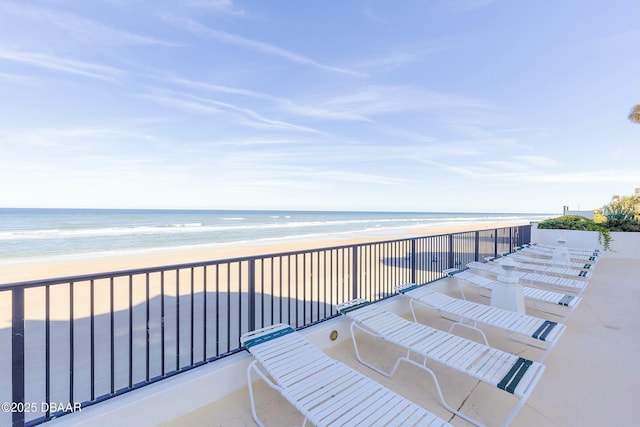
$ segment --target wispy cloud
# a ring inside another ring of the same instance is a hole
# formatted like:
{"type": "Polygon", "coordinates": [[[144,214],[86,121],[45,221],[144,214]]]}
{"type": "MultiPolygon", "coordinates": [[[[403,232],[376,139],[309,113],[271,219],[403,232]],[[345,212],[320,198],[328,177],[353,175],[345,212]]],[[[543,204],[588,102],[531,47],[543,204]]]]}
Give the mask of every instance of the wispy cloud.
{"type": "Polygon", "coordinates": [[[288,99],[271,95],[264,93],[251,90],[190,80],[182,78],[163,78],[174,84],[193,89],[204,90],[216,93],[252,98],[272,102],[274,108],[296,115],[321,119],[345,121],[372,121],[365,116],[349,111],[344,111],[337,109],[329,109],[318,107],[316,101],[312,102],[313,106],[309,104],[304,104],[288,99]]]}
{"type": "Polygon", "coordinates": [[[182,0],[182,3],[190,7],[196,7],[210,10],[219,13],[226,15],[241,16],[245,15],[245,10],[237,8],[232,0],[182,0]]]}
{"type": "Polygon", "coordinates": [[[162,89],[156,89],[153,93],[137,95],[140,97],[148,99],[167,105],[182,109],[188,111],[204,114],[231,113],[240,118],[239,123],[254,127],[298,131],[317,133],[322,133],[321,131],[308,127],[268,118],[250,109],[236,106],[230,103],[213,100],[189,94],[178,93],[162,89]]]}
{"type": "Polygon", "coordinates": [[[492,4],[497,2],[499,0],[441,0],[439,3],[446,9],[456,13],[463,13],[472,11],[486,7],[492,4]]]}
{"type": "Polygon", "coordinates": [[[247,38],[230,33],[213,29],[197,22],[189,19],[172,16],[165,16],[166,21],[178,27],[200,36],[214,39],[222,43],[238,46],[259,52],[265,54],[279,57],[291,62],[326,70],[355,77],[366,77],[363,73],[353,70],[322,64],[312,59],[271,44],[247,38]]]}
{"type": "Polygon", "coordinates": [[[131,139],[154,140],[155,138],[149,134],[134,131],[105,127],[69,127],[65,128],[38,128],[16,133],[4,133],[3,140],[14,143],[21,146],[51,147],[59,149],[83,146],[90,146],[94,141],[109,139],[114,140],[131,139]]]}
{"type": "Polygon", "coordinates": [[[18,50],[4,49],[0,46],[0,59],[31,65],[39,68],[43,68],[82,76],[104,80],[114,80],[114,78],[122,73],[120,69],[113,67],[100,64],[68,59],[41,53],[18,50]]]}
{"type": "Polygon", "coordinates": [[[410,111],[421,111],[427,109],[452,108],[478,108],[482,109],[493,108],[486,101],[452,93],[440,92],[422,88],[407,86],[379,85],[368,85],[346,94],[342,94],[326,100],[321,104],[325,107],[336,108],[365,116],[384,113],[410,111]]]}
{"type": "Polygon", "coordinates": [[[16,16],[23,20],[27,19],[46,25],[53,25],[61,29],[65,36],[70,36],[83,43],[95,46],[96,43],[107,45],[153,45],[176,46],[176,44],[168,41],[111,27],[89,19],[68,13],[53,10],[23,3],[18,4],[4,3],[0,3],[0,8],[6,16],[11,15],[16,16]]]}
{"type": "Polygon", "coordinates": [[[559,167],[562,165],[558,160],[549,157],[537,156],[515,156],[516,164],[520,164],[522,166],[526,166],[537,169],[547,169],[559,167]]]}
{"type": "Polygon", "coordinates": [[[29,77],[21,75],[15,74],[10,73],[0,72],[0,80],[3,80],[11,82],[19,83],[23,83],[34,82],[35,80],[29,77]]]}
{"type": "Polygon", "coordinates": [[[593,170],[587,171],[567,172],[552,174],[535,174],[516,177],[522,180],[530,182],[551,183],[572,183],[583,184],[609,182],[629,183],[636,184],[640,181],[640,173],[636,170],[623,170],[615,171],[593,170]]]}

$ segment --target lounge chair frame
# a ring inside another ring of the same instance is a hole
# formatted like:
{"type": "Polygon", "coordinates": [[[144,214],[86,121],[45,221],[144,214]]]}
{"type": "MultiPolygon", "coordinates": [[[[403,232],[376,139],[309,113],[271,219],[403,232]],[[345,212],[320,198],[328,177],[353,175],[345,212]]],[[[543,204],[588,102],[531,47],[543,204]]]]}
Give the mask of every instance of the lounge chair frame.
{"type": "MultiPolygon", "coordinates": [[[[573,293],[577,295],[581,295],[589,284],[587,279],[581,279],[576,275],[572,278],[538,272],[517,271],[517,270],[512,273],[517,276],[522,284],[525,284],[550,287],[560,291],[573,293]]],[[[485,274],[490,274],[494,278],[503,273],[503,269],[498,264],[485,262],[474,261],[467,264],[468,268],[474,271],[480,271],[485,274]]]]}
{"type": "Polygon", "coordinates": [[[485,325],[503,330],[509,339],[543,350],[543,354],[538,361],[542,363],[566,329],[566,325],[536,317],[449,296],[431,289],[430,285],[418,285],[411,283],[396,286],[396,291],[408,298],[413,318],[417,323],[416,306],[418,306],[437,311],[441,317],[452,321],[449,332],[453,331],[456,327],[464,327],[478,332],[486,345],[490,345],[486,335],[479,325],[485,325]]]}
{"type": "Polygon", "coordinates": [[[309,421],[317,426],[341,426],[345,425],[382,426],[395,426],[414,425],[439,427],[450,426],[447,422],[391,390],[327,355],[308,341],[290,326],[285,324],[277,324],[244,334],[241,338],[241,342],[256,359],[250,363],[247,369],[247,377],[252,415],[258,426],[264,426],[257,414],[254,395],[252,373],[256,374],[272,388],[276,390],[304,415],[303,426],[309,421]]]}
{"type": "Polygon", "coordinates": [[[351,334],[356,356],[359,362],[381,374],[389,377],[393,375],[401,362],[405,362],[426,371],[433,380],[441,403],[446,409],[475,425],[482,426],[480,422],[451,407],[444,399],[439,381],[433,370],[428,366],[428,362],[435,362],[510,393],[519,400],[502,425],[507,426],[513,419],[531,394],[544,371],[544,366],[540,363],[528,360],[456,335],[405,319],[363,299],[356,299],[339,305],[337,310],[351,320],[351,334]],[[399,357],[389,371],[385,371],[364,359],[360,352],[356,338],[358,331],[383,340],[401,348],[406,351],[406,355],[399,357]],[[414,361],[417,356],[422,362],[414,361]]]}

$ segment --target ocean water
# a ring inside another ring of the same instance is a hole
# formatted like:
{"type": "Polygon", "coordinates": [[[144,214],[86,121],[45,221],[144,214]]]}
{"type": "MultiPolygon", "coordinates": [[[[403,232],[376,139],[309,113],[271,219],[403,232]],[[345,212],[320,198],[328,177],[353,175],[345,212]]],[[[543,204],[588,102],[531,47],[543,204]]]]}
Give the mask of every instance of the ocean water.
{"type": "Polygon", "coordinates": [[[460,213],[439,213],[284,211],[224,210],[151,210],[89,209],[24,209],[2,208],[0,212],[0,262],[8,262],[27,258],[112,253],[205,245],[217,245],[259,242],[284,242],[291,239],[306,238],[364,236],[362,237],[391,236],[405,229],[467,224],[541,220],[553,215],[546,214],[460,213]]]}

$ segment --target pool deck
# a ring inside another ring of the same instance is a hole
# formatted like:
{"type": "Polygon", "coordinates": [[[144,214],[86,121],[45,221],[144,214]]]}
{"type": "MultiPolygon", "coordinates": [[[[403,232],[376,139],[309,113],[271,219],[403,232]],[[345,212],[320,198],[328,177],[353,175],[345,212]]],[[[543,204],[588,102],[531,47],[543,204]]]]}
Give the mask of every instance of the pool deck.
{"type": "MultiPolygon", "coordinates": [[[[583,301],[566,321],[567,330],[545,360],[546,370],[529,399],[513,420],[511,426],[637,426],[637,388],[640,383],[640,260],[603,259],[598,264],[582,297],[583,301]]],[[[434,366],[446,400],[462,412],[489,426],[500,425],[516,402],[512,396],[441,366],[434,366]]],[[[468,422],[448,412],[439,402],[431,379],[425,372],[403,363],[392,378],[385,377],[360,364],[355,357],[352,343],[349,339],[325,350],[328,354],[401,394],[456,426],[469,426],[468,422]]],[[[204,426],[254,426],[246,387],[199,409],[162,425],[165,427],[204,426]]],[[[303,417],[277,393],[258,380],[256,387],[257,412],[266,426],[301,425],[303,417]]],[[[491,346],[535,360],[541,356],[541,351],[507,339],[500,331],[485,328],[491,346]]],[[[358,335],[362,351],[378,363],[389,366],[393,361],[394,349],[378,340],[358,335]]],[[[420,321],[447,330],[450,322],[425,309],[419,313],[420,321]]],[[[466,287],[467,298],[485,303],[489,300],[466,287]]],[[[528,309],[529,314],[554,320],[553,316],[528,309]]],[[[438,285],[450,289],[449,278],[438,285]]],[[[405,315],[409,319],[408,303],[405,315]]]]}

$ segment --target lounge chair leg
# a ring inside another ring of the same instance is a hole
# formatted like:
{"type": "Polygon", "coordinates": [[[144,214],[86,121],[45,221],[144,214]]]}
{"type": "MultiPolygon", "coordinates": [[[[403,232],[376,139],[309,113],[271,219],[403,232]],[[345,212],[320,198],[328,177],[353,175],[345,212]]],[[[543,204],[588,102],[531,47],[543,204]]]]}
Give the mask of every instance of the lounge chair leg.
{"type": "Polygon", "coordinates": [[[360,327],[353,321],[350,328],[351,330],[351,335],[357,360],[364,365],[377,372],[387,377],[391,377],[393,375],[397,368],[401,359],[398,359],[395,363],[390,372],[386,372],[370,363],[366,361],[361,357],[358,347],[356,339],[356,333],[355,328],[357,328],[365,333],[373,336],[380,337],[379,335],[372,333],[360,327]]]}
{"type": "Polygon", "coordinates": [[[256,368],[255,366],[257,362],[253,361],[247,369],[247,378],[249,394],[252,414],[254,420],[259,427],[264,427],[264,424],[260,420],[257,415],[252,384],[251,370],[256,368]]]}
{"type": "Polygon", "coordinates": [[[404,360],[413,365],[429,373],[433,380],[436,387],[437,392],[442,405],[450,412],[479,427],[483,427],[485,426],[472,418],[464,414],[450,406],[445,401],[437,378],[432,370],[426,366],[426,357],[423,364],[418,363],[410,359],[404,358],[404,360]]]}
{"type": "Polygon", "coordinates": [[[481,336],[483,340],[485,345],[489,346],[488,340],[484,332],[480,329],[474,326],[465,324],[464,324],[461,319],[460,321],[454,322],[449,329],[448,333],[452,333],[453,329],[457,326],[460,326],[465,327],[478,332],[481,336]]]}

